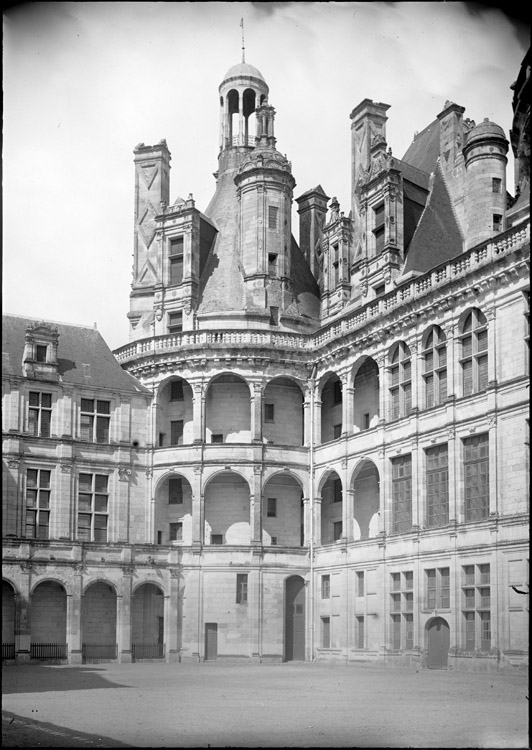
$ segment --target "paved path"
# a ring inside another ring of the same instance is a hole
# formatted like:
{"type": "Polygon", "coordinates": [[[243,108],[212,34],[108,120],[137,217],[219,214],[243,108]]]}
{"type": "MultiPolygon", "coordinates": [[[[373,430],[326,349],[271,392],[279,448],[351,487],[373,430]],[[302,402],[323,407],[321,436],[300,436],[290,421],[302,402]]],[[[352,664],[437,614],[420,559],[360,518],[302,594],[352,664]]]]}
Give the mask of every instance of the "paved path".
{"type": "Polygon", "coordinates": [[[89,664],[83,667],[37,666],[4,667],[3,674],[3,744],[7,747],[379,747],[528,748],[528,694],[525,675],[493,675],[440,671],[422,671],[305,663],[265,665],[199,664],[89,664]]]}

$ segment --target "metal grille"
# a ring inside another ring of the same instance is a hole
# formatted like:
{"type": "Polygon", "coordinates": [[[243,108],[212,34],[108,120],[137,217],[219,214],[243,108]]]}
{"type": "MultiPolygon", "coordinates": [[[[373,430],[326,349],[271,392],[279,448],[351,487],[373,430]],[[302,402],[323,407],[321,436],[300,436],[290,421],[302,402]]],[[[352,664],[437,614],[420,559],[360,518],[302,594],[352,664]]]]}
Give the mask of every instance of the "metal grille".
{"type": "Polygon", "coordinates": [[[2,643],[2,659],[15,659],[15,643],[2,643]]]}
{"type": "Polygon", "coordinates": [[[165,644],[140,644],[132,643],[132,657],[134,661],[145,659],[163,659],[165,656],[165,644]]]}
{"type": "Polygon", "coordinates": [[[67,659],[67,644],[43,643],[40,644],[31,644],[30,649],[30,658],[34,659],[45,660],[67,659]]]}

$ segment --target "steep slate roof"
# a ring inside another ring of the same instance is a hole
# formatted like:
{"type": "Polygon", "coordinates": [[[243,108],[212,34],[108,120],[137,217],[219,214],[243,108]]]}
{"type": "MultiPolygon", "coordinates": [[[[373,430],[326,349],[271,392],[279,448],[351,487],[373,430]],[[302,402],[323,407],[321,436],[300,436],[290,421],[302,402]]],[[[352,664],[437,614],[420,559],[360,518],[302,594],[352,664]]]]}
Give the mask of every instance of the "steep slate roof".
{"type": "Polygon", "coordinates": [[[415,271],[423,273],[461,254],[463,247],[462,236],[455,217],[450,198],[439,163],[438,162],[428,199],[409,247],[403,272],[405,274],[411,271],[415,271]]]}
{"type": "MultiPolygon", "coordinates": [[[[60,382],[87,386],[111,388],[134,393],[151,393],[148,389],[141,385],[137,380],[122,369],[99,332],[92,328],[49,321],[43,321],[48,325],[58,329],[59,336],[58,345],[58,358],[60,382]]],[[[2,318],[2,369],[4,375],[22,376],[22,362],[24,350],[26,328],[42,321],[41,320],[4,314],[2,318]]]]}
{"type": "Polygon", "coordinates": [[[437,118],[422,131],[418,133],[404,155],[402,161],[406,162],[417,169],[430,174],[436,169],[436,165],[440,152],[440,123],[437,118]]]}
{"type": "Polygon", "coordinates": [[[306,317],[318,321],[320,316],[320,293],[318,285],[293,235],[291,241],[291,270],[292,288],[294,295],[294,300],[297,306],[297,310],[302,317],[306,317]]]}

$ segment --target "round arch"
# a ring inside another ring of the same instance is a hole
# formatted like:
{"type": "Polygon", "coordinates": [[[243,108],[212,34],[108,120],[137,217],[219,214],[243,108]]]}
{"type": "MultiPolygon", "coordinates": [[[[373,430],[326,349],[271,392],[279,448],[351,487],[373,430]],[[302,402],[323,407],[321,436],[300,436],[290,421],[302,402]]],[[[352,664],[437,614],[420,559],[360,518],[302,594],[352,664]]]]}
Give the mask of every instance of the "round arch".
{"type": "Polygon", "coordinates": [[[379,532],[380,502],[380,476],[378,468],[373,460],[365,458],[358,462],[351,476],[350,485],[353,492],[353,537],[354,541],[367,539],[377,536],[379,532]]]}
{"type": "Polygon", "coordinates": [[[263,388],[263,407],[262,436],[264,441],[270,444],[293,446],[301,447],[304,443],[304,391],[300,382],[291,377],[277,376],[268,381],[263,388]]]}
{"type": "Polygon", "coordinates": [[[344,536],[343,519],[344,491],[342,479],[336,470],[330,469],[323,474],[318,485],[318,491],[321,496],[321,544],[327,544],[338,541],[344,536]]]}
{"type": "Polygon", "coordinates": [[[249,384],[244,377],[235,373],[222,372],[210,379],[207,385],[205,393],[205,442],[210,443],[249,443],[251,439],[251,390],[249,384]]]}
{"type": "Polygon", "coordinates": [[[62,579],[57,576],[46,576],[34,582],[33,582],[30,588],[30,597],[35,592],[36,588],[42,584],[50,582],[56,584],[60,586],[64,589],[66,594],[69,595],[69,588],[66,581],[62,579]]]}
{"type": "MultiPolygon", "coordinates": [[[[32,588],[30,602],[31,613],[30,624],[30,636],[32,646],[39,644],[51,644],[58,646],[66,647],[67,641],[67,591],[63,583],[53,578],[44,578],[32,588]]],[[[43,655],[37,650],[36,656],[43,655]]]]}
{"type": "Polygon", "coordinates": [[[84,597],[90,587],[99,584],[104,584],[110,587],[113,591],[116,597],[118,594],[118,592],[116,584],[107,578],[103,576],[99,576],[87,583],[83,586],[82,593],[84,597]]]}
{"type": "Polygon", "coordinates": [[[240,474],[231,470],[218,471],[208,479],[203,489],[204,503],[204,544],[221,545],[227,544],[236,545],[249,545],[251,540],[250,507],[250,486],[247,480],[240,474]]]}
{"type": "Polygon", "coordinates": [[[304,523],[303,486],[299,478],[289,472],[277,471],[264,482],[262,490],[262,540],[264,545],[275,545],[299,547],[304,545],[304,523]]]}

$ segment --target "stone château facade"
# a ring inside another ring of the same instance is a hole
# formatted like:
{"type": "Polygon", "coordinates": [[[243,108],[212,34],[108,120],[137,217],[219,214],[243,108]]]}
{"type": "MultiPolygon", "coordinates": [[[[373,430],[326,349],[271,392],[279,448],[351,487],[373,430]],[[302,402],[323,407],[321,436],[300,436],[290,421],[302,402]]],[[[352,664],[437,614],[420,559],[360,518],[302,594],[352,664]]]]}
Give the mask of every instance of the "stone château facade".
{"type": "Polygon", "coordinates": [[[5,658],[84,660],[319,659],[489,671],[528,663],[528,488],[529,154],[527,143],[530,106],[528,56],[515,86],[512,148],[517,160],[515,200],[507,192],[506,171],[509,143],[502,128],[486,119],[478,125],[464,117],[464,108],[449,101],[399,160],[386,142],[387,104],[366,99],[352,110],[352,201],[346,211],[318,185],[295,198],[299,215],[299,245],[292,236],[291,222],[295,183],[290,162],[277,149],[269,89],[260,71],[244,62],[229,69],[220,86],[220,148],[214,196],[203,214],[191,196],[170,201],[170,153],[165,141],[135,147],[135,231],[129,343],[112,354],[95,330],[5,316],[4,323],[4,512],[3,645],[5,658]]]}

